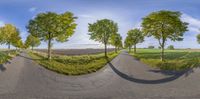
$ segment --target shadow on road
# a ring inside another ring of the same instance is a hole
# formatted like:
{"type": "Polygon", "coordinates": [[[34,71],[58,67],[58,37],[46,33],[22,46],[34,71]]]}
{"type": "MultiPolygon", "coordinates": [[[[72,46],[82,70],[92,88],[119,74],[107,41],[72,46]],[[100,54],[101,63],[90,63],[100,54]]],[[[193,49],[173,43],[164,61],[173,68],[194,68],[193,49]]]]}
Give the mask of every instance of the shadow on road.
{"type": "Polygon", "coordinates": [[[154,80],[150,80],[135,78],[132,76],[130,76],[120,71],[114,66],[113,65],[113,64],[109,62],[110,63],[108,63],[112,70],[118,75],[124,79],[125,79],[132,82],[144,84],[158,84],[165,83],[175,80],[185,74],[188,75],[194,70],[190,69],[189,69],[181,71],[177,72],[179,71],[174,72],[176,71],[170,71],[172,72],[168,71],[167,72],[165,71],[161,71],[163,70],[155,71],[161,73],[168,75],[170,75],[170,77],[168,77],[160,79],[154,80]]]}
{"type": "Polygon", "coordinates": [[[0,64],[0,71],[5,71],[7,69],[3,66],[5,65],[0,64]]]}

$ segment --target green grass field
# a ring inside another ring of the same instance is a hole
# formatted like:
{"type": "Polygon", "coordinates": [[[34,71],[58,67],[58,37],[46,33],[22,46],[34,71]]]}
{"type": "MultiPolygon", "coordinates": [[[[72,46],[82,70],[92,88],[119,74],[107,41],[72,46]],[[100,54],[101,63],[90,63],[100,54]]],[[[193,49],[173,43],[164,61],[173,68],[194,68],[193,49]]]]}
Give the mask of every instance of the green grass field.
{"type": "Polygon", "coordinates": [[[165,70],[181,70],[190,68],[194,68],[200,66],[200,49],[199,51],[197,50],[165,50],[165,60],[163,63],[160,59],[160,50],[158,49],[137,49],[137,54],[133,54],[133,52],[129,53],[138,59],[142,62],[153,67],[159,68],[165,70]]]}
{"type": "MultiPolygon", "coordinates": [[[[48,69],[62,74],[69,75],[76,75],[87,74],[93,72],[95,72],[105,66],[107,63],[108,62],[106,58],[105,60],[104,53],[93,55],[86,55],[74,56],[58,55],[54,55],[50,61],[47,58],[47,54],[39,52],[34,52],[30,51],[28,52],[31,57],[36,60],[36,62],[48,69]]],[[[116,57],[119,53],[111,52],[109,52],[108,55],[109,58],[107,59],[111,60],[116,57]]]]}
{"type": "Polygon", "coordinates": [[[6,62],[17,55],[18,53],[19,55],[19,52],[14,50],[9,50],[11,51],[5,50],[1,50],[0,53],[0,64],[2,64],[6,62]]]}

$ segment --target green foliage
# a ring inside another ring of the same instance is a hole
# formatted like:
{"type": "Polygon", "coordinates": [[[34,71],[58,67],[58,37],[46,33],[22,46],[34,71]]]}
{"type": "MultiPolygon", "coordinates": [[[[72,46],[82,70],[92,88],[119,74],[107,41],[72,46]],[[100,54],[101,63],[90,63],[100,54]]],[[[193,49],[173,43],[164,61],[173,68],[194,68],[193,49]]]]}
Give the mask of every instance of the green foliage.
{"type": "Polygon", "coordinates": [[[175,49],[173,45],[169,45],[167,49],[172,50],[174,50],[175,49]]]}
{"type": "Polygon", "coordinates": [[[131,48],[134,44],[134,53],[136,53],[136,44],[141,43],[144,41],[144,37],[142,33],[139,29],[131,29],[133,30],[129,30],[127,34],[127,36],[125,42],[125,46],[131,48]]]}
{"type": "Polygon", "coordinates": [[[75,23],[75,19],[77,19],[77,17],[74,17],[73,13],[69,12],[64,12],[66,13],[59,14],[52,12],[48,12],[46,13],[41,13],[37,15],[34,19],[29,21],[29,25],[27,27],[29,33],[34,36],[39,38],[40,39],[44,41],[48,41],[48,57],[50,60],[51,56],[51,48],[53,45],[52,41],[56,40],[58,42],[64,42],[68,40],[68,38],[74,34],[77,24],[75,23]]]}
{"type": "Polygon", "coordinates": [[[120,34],[116,33],[117,34],[113,34],[111,37],[111,42],[110,40],[111,44],[111,45],[115,46],[115,50],[118,50],[116,49],[121,47],[122,48],[123,47],[122,40],[122,36],[121,38],[120,34]]]}
{"type": "Polygon", "coordinates": [[[27,38],[25,42],[25,43],[26,48],[32,47],[32,51],[34,46],[35,47],[36,47],[40,45],[41,43],[39,38],[35,37],[30,34],[27,38]]]}
{"type": "Polygon", "coordinates": [[[176,11],[172,11],[160,10],[162,11],[154,12],[150,13],[149,15],[143,18],[142,26],[142,30],[146,36],[152,36],[158,40],[159,44],[161,47],[162,51],[161,56],[161,60],[163,60],[164,49],[165,43],[167,40],[168,39],[174,41],[180,41],[184,39],[182,38],[184,33],[185,32],[187,31],[187,27],[188,23],[184,22],[181,21],[180,16],[181,18],[181,13],[176,11]]]}
{"type": "Polygon", "coordinates": [[[148,49],[154,49],[155,47],[150,45],[149,47],[148,45],[148,49]]]}
{"type": "MultiPolygon", "coordinates": [[[[87,74],[93,72],[95,72],[105,66],[107,63],[108,62],[104,55],[104,54],[89,55],[73,56],[67,56],[61,55],[53,56],[51,60],[52,61],[48,61],[47,59],[47,55],[45,53],[33,52],[29,52],[29,55],[34,59],[41,65],[48,69],[62,74],[71,75],[76,75],[87,74]]],[[[108,60],[111,60],[119,54],[119,53],[110,52],[109,54],[108,52],[108,60]]]]}
{"type": "Polygon", "coordinates": [[[200,34],[198,34],[197,37],[197,41],[200,45],[200,34]]]}
{"type": "Polygon", "coordinates": [[[21,39],[19,30],[13,25],[11,24],[5,24],[5,26],[1,27],[0,30],[1,32],[0,33],[2,34],[0,38],[0,41],[3,45],[4,43],[7,44],[9,49],[10,49],[10,45],[12,45],[16,47],[17,45],[18,47],[18,41],[19,43],[21,39]]]}
{"type": "Polygon", "coordinates": [[[0,51],[0,64],[4,64],[5,63],[9,60],[14,57],[18,54],[19,54],[19,52],[14,50],[10,50],[8,51],[0,51]]]}
{"type": "Polygon", "coordinates": [[[107,56],[107,44],[111,43],[109,42],[111,39],[111,37],[112,35],[117,33],[118,31],[118,27],[117,23],[114,22],[114,21],[107,19],[103,19],[101,20],[96,20],[98,21],[92,24],[89,24],[89,28],[88,26],[89,30],[87,31],[91,32],[88,34],[90,35],[90,39],[97,41],[104,44],[105,46],[105,56],[107,56]]]}
{"type": "Polygon", "coordinates": [[[200,52],[189,50],[166,50],[165,55],[165,61],[161,61],[159,58],[160,55],[159,50],[160,49],[139,49],[138,53],[136,54],[131,53],[131,55],[132,55],[138,59],[146,64],[147,64],[153,67],[162,69],[167,70],[183,70],[185,69],[198,67],[200,64],[200,52]]]}

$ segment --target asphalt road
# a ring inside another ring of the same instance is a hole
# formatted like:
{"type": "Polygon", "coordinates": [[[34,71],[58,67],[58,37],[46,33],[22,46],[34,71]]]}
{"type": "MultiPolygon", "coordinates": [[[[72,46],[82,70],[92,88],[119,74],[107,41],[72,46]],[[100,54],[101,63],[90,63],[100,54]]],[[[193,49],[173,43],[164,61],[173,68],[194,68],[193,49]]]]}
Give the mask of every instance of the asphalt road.
{"type": "Polygon", "coordinates": [[[98,72],[86,75],[78,76],[67,76],[55,73],[44,68],[40,66],[31,59],[24,53],[14,58],[9,62],[5,64],[0,66],[0,99],[200,99],[200,69],[187,70],[179,72],[164,71],[153,69],[140,62],[129,55],[125,52],[123,52],[111,62],[98,72]]]}

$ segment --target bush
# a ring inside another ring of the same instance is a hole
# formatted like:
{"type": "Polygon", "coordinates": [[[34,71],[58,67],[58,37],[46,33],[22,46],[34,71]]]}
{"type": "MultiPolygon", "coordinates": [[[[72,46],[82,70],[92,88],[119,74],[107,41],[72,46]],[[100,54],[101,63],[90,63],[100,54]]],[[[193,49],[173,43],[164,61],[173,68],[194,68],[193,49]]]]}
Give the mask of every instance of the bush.
{"type": "Polygon", "coordinates": [[[167,49],[172,50],[174,50],[174,46],[172,45],[170,45],[170,47],[169,45],[167,49]]]}
{"type": "Polygon", "coordinates": [[[148,46],[149,49],[154,49],[156,47],[152,46],[148,46]]]}

